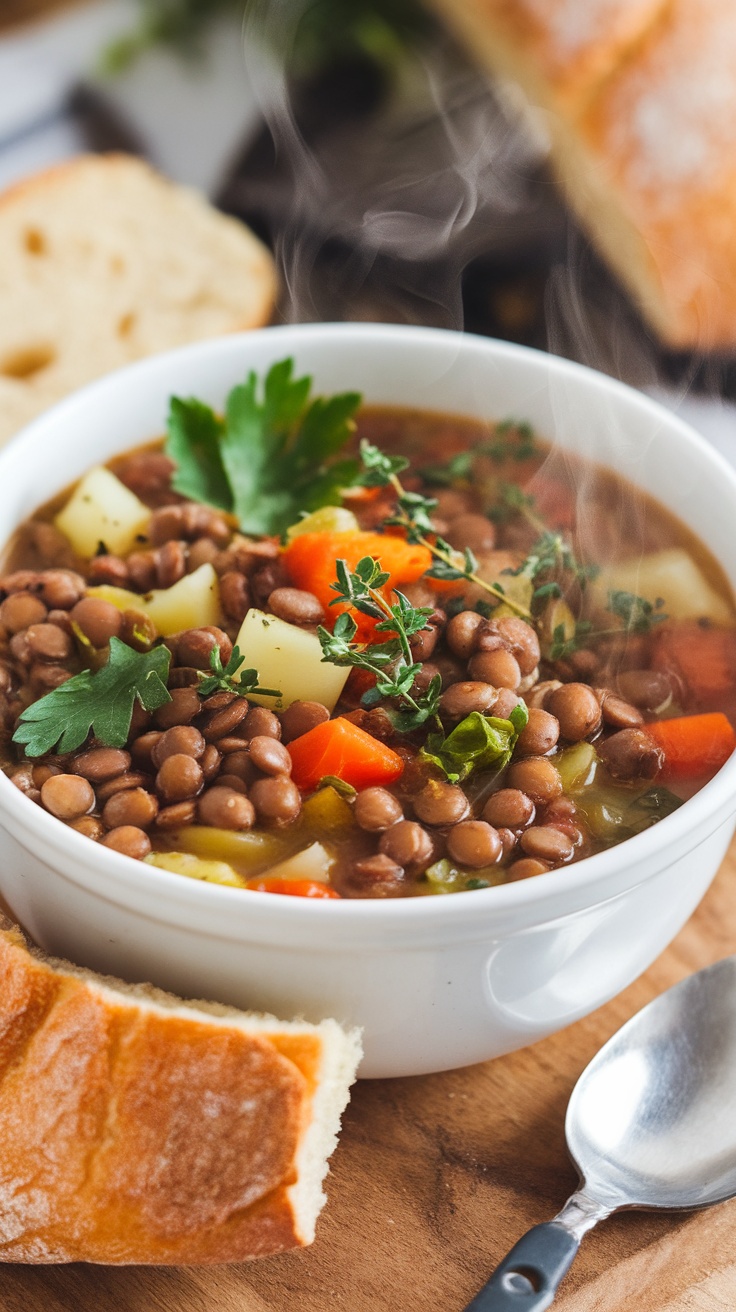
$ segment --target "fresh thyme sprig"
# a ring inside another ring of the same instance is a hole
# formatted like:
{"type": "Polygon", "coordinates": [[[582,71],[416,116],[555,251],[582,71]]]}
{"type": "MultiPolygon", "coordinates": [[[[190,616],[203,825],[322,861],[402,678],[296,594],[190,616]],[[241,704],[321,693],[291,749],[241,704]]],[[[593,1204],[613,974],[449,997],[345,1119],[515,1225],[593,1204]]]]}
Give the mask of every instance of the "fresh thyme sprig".
{"type": "Polygon", "coordinates": [[[210,655],[211,676],[199,672],[198,694],[203,698],[219,691],[225,691],[244,697],[254,692],[264,696],[281,697],[281,691],[258,686],[258,672],[254,669],[242,669],[245,660],[236,644],[227,664],[223,667],[219,647],[215,646],[210,655]]]}
{"type": "MultiPolygon", "coordinates": [[[[549,574],[570,574],[582,589],[601,572],[597,566],[583,564],[578,561],[570,545],[559,532],[548,530],[542,533],[526,557],[516,569],[508,571],[512,576],[523,576],[534,582],[542,576],[549,574]]],[[[540,585],[533,594],[533,600],[560,595],[562,590],[556,579],[540,585]]]]}
{"type": "Polygon", "coordinates": [[[428,483],[440,486],[451,486],[462,480],[471,480],[476,460],[483,455],[500,465],[509,459],[522,463],[538,454],[533,427],[527,422],[508,418],[495,425],[494,437],[452,457],[446,462],[433,464],[423,467],[421,473],[428,483]]]}
{"type": "Polygon", "coordinates": [[[336,561],[337,580],[331,586],[336,595],[331,604],[347,603],[358,612],[378,621],[375,626],[376,632],[394,635],[381,642],[368,644],[356,641],[357,623],[348,610],[338,616],[332,634],[321,625],[317,631],[323,653],[323,661],[363,669],[375,675],[377,684],[362,695],[361,704],[365,707],[374,706],[384,698],[397,698],[400,704],[398,710],[386,709],[394,728],[403,733],[411,732],[432,719],[442,728],[437,715],[442,688],[440,675],[436,675],[421,693],[414,685],[423,664],[414,661],[410,643],[410,638],[427,627],[432,607],[414,607],[402,593],[394,592],[395,601],[389,602],[380,590],[389,581],[389,574],[381,570],[380,563],[372,557],[363,557],[352,572],[343,559],[336,561]]]}
{"type": "Polygon", "coordinates": [[[430,516],[437,504],[436,500],[408,490],[401,483],[399,475],[410,463],[401,456],[388,456],[371,443],[364,439],[359,448],[365,472],[362,480],[365,486],[392,486],[396,494],[397,502],[396,513],[387,520],[387,524],[399,526],[405,530],[409,542],[423,545],[430,551],[436,562],[427,573],[428,577],[447,581],[464,580],[477,585],[525,619],[530,621],[532,617],[528,609],[507,596],[501,585],[487,582],[478,576],[478,561],[469,549],[462,554],[454,550],[449,543],[434,533],[430,516]]]}
{"type": "Polygon", "coordinates": [[[577,621],[573,637],[566,637],[564,625],[560,625],[554,630],[552,643],[549,650],[549,659],[553,661],[565,659],[579,649],[603,638],[648,633],[652,627],[669,618],[661,609],[665,603],[661,597],[653,603],[638,595],[621,590],[613,590],[608,592],[608,610],[623,621],[622,626],[595,629],[589,620],[577,621]]]}

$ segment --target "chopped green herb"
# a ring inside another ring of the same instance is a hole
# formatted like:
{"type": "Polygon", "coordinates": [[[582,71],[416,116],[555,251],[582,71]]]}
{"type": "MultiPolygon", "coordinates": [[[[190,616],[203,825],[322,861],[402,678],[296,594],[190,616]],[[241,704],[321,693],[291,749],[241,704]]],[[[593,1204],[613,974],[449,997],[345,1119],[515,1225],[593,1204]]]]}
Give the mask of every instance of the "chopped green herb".
{"type": "Polygon", "coordinates": [[[351,572],[343,559],[336,562],[337,581],[331,586],[336,595],[331,605],[346,602],[358,612],[377,620],[376,632],[393,635],[384,641],[367,644],[355,641],[358,626],[348,610],[338,616],[332,634],[321,625],[317,631],[325,662],[364,669],[376,676],[376,685],[364,694],[361,700],[364,707],[372,707],[387,697],[399,700],[399,709],[385,709],[397,732],[410,733],[437,715],[441,690],[441,677],[437,674],[421,694],[414,687],[415,680],[423,665],[414,661],[409,639],[427,627],[432,607],[414,607],[402,593],[393,592],[394,601],[389,602],[380,590],[389,578],[374,558],[364,557],[351,572]]]}
{"type": "Polygon", "coordinates": [[[339,502],[341,489],[355,482],[359,467],[357,461],[336,459],[355,429],[353,417],[362,399],[357,392],[310,400],[311,377],[293,378],[293,360],[288,359],[273,365],[261,386],[254,372],[228,395],[224,420],[202,402],[172,398],[165,450],[177,467],[171,484],[177,492],[235,514],[244,533],[279,534],[298,520],[301,513],[339,502]]]}
{"type": "Polygon", "coordinates": [[[13,740],[24,746],[27,757],[42,756],[56,748],[62,753],[74,751],[84,743],[91,730],[100,746],[123,747],[128,739],[135,700],[147,711],[153,711],[172,700],[166,686],[171,657],[169,650],[162,645],[143,653],[137,652],[114,636],[110,641],[109,660],[96,674],[84,671],[33,703],[22,712],[13,740]]]}
{"type": "Polygon", "coordinates": [[[495,436],[485,442],[480,442],[471,450],[458,453],[446,462],[426,466],[421,471],[426,481],[439,486],[450,486],[472,479],[475,463],[478,458],[484,456],[499,464],[509,460],[522,462],[535,456],[538,451],[532,426],[525,421],[518,421],[509,418],[495,425],[495,436]]]}
{"type": "Polygon", "coordinates": [[[338,777],[333,775],[325,775],[319,780],[318,789],[329,787],[346,799],[353,800],[357,795],[357,791],[354,787],[338,777]]]}
{"type": "Polygon", "coordinates": [[[431,734],[420,754],[421,758],[439,767],[451,783],[463,782],[473,772],[493,769],[500,772],[508,764],[519,734],[528,722],[528,709],[521,703],[511,711],[509,719],[487,717],[476,711],[467,716],[445,737],[440,734],[431,734]]]}
{"type": "Polygon", "coordinates": [[[283,694],[278,690],[260,687],[258,683],[258,672],[254,669],[242,669],[245,660],[236,644],[226,666],[223,668],[219,647],[215,646],[210,654],[210,666],[213,674],[207,676],[200,672],[197,691],[201,697],[207,697],[218,691],[226,691],[244,697],[251,693],[256,693],[266,696],[280,698],[283,694]]]}
{"type": "Polygon", "coordinates": [[[657,598],[654,604],[635,594],[621,590],[613,590],[608,592],[608,609],[623,620],[625,631],[632,633],[645,633],[650,631],[652,626],[668,618],[660,609],[665,605],[663,598],[657,598]]]}

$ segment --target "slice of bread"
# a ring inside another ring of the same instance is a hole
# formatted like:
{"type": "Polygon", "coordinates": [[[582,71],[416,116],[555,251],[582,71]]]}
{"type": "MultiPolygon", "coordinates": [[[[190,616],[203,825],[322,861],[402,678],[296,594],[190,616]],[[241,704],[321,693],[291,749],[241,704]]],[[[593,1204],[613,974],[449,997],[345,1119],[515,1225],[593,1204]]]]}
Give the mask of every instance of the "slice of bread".
{"type": "Polygon", "coordinates": [[[310,1243],[324,1198],[321,1186],[361,1053],[358,1036],[328,1019],[319,1024],[287,1023],[206,1003],[187,1003],[147,986],[130,986],[48,957],[28,946],[21,932],[0,916],[0,1261],[33,1263],[196,1264],[242,1261],[310,1243]]]}
{"type": "Polygon", "coordinates": [[[264,325],[272,315],[276,286],[275,268],[269,252],[242,223],[218,213],[199,195],[169,182],[136,158],[113,155],[81,157],[17,185],[0,197],[0,442],[5,440],[51,404],[96,377],[145,356],[205,338],[264,325]]]}
{"type": "Polygon", "coordinates": [[[595,243],[663,342],[673,347],[732,352],[736,344],[736,177],[731,126],[736,108],[736,8],[732,0],[430,0],[466,42],[472,54],[500,76],[518,82],[531,105],[541,109],[551,143],[552,162],[570,202],[595,243]]]}

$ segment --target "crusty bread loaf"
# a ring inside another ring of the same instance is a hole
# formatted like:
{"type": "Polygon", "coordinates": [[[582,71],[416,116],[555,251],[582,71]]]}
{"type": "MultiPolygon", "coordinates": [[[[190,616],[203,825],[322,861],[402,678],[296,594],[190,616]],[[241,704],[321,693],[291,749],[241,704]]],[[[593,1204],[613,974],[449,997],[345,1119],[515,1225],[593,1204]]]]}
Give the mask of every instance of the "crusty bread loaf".
{"type": "Polygon", "coordinates": [[[360,1054],[359,1038],[329,1019],[318,1025],[288,1023],[207,1004],[186,1004],[155,989],[120,984],[30,950],[20,932],[0,916],[0,1261],[45,1263],[62,1262],[198,1264],[241,1261],[309,1243],[324,1199],[321,1185],[360,1054]]]}
{"type": "Polygon", "coordinates": [[[736,114],[736,6],[732,0],[433,0],[436,6],[492,70],[521,84],[530,103],[545,110],[554,163],[569,200],[592,238],[664,342],[674,347],[731,351],[736,345],[736,161],[732,123],[736,114]]]}
{"type": "Polygon", "coordinates": [[[264,325],[272,315],[276,272],[269,252],[242,223],[218,213],[195,193],[172,184],[136,158],[114,155],[81,157],[19,184],[0,197],[0,442],[58,399],[94,378],[144,356],[212,336],[264,325]]]}

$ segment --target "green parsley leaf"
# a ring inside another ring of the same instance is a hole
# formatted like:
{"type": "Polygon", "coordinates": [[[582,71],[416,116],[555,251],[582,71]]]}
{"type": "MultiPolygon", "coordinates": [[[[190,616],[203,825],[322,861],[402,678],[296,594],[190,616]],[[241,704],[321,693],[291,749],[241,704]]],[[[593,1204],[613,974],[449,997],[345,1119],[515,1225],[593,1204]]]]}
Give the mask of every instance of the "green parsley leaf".
{"type": "Polygon", "coordinates": [[[28,757],[42,756],[56,748],[62,753],[74,751],[84,743],[91,730],[101,746],[122,747],[127,743],[135,700],[146,710],[153,711],[172,700],[166,686],[171,656],[166,646],[158,646],[145,653],[138,653],[114,636],[110,642],[109,661],[95,674],[85,670],[33,703],[22,712],[12,741],[23,745],[28,757]]]}
{"type": "Polygon", "coordinates": [[[293,377],[294,361],[289,358],[270,367],[261,387],[254,371],[228,395],[224,420],[200,401],[172,398],[165,451],[177,466],[172,483],[177,492],[235,514],[244,533],[279,534],[298,520],[300,514],[340,502],[340,490],[358,478],[358,461],[335,459],[354,431],[353,417],[362,399],[357,392],[309,401],[312,379],[293,377]]]}
{"type": "Polygon", "coordinates": [[[512,710],[509,720],[493,717],[487,717],[474,711],[458,724],[447,737],[437,734],[429,735],[426,746],[420,753],[421,758],[438,766],[452,783],[459,783],[476,771],[493,769],[499,772],[508,764],[519,734],[529,719],[525,705],[520,704],[512,710]]]}

